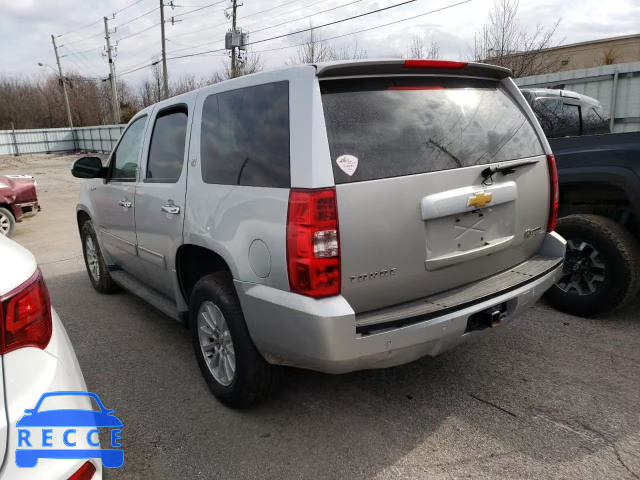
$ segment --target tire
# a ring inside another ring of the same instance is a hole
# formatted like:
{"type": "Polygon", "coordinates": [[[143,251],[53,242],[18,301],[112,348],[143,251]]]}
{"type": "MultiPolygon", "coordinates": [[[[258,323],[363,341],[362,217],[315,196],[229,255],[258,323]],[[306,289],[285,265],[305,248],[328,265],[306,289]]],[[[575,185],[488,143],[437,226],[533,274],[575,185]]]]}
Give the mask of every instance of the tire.
{"type": "Polygon", "coordinates": [[[12,213],[6,208],[0,207],[0,235],[3,235],[7,237],[11,237],[13,233],[15,226],[15,219],[12,213]]]}
{"type": "Polygon", "coordinates": [[[567,240],[567,254],[561,279],[547,292],[546,297],[552,306],[566,313],[586,317],[595,317],[625,306],[636,296],[640,288],[640,247],[634,237],[619,224],[607,218],[595,215],[570,215],[559,219],[556,231],[567,240]]]}
{"type": "Polygon", "coordinates": [[[228,272],[218,272],[204,277],[197,282],[193,289],[190,300],[189,323],[193,347],[201,372],[214,395],[223,403],[232,408],[246,408],[268,397],[277,386],[280,372],[278,368],[267,363],[257,350],[249,334],[231,276],[228,272]],[[224,368],[225,362],[229,368],[232,362],[236,368],[231,374],[224,368]],[[208,349],[205,357],[206,346],[214,347],[208,349]],[[217,366],[217,379],[214,372],[217,366]],[[213,329],[211,322],[207,322],[207,318],[213,322],[213,329]]]}
{"type": "Polygon", "coordinates": [[[83,225],[81,231],[81,237],[83,253],[85,264],[89,278],[94,289],[100,293],[104,294],[108,294],[121,290],[112,279],[102,256],[96,234],[91,221],[86,221],[83,225]],[[91,253],[92,249],[96,256],[91,253]]]}

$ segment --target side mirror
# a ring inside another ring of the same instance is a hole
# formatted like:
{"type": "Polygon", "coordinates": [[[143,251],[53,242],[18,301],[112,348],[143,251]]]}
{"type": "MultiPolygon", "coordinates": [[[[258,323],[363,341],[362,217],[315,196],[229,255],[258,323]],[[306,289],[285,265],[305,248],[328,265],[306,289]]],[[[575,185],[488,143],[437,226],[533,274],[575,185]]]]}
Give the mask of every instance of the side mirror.
{"type": "Polygon", "coordinates": [[[83,157],[76,160],[73,164],[71,172],[74,177],[81,178],[104,178],[106,169],[103,167],[101,159],[97,157],[83,157]]]}

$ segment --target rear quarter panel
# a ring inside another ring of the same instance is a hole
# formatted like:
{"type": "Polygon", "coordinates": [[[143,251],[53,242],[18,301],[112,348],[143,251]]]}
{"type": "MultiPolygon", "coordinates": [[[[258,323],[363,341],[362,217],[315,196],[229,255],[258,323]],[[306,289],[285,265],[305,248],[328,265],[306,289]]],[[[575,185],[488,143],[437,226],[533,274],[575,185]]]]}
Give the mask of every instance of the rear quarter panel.
{"type": "Polygon", "coordinates": [[[560,185],[560,191],[562,196],[562,185],[597,183],[606,183],[617,186],[625,193],[637,215],[640,215],[640,132],[577,136],[550,139],[550,144],[556,158],[560,185]]]}
{"type": "Polygon", "coordinates": [[[184,228],[184,243],[201,246],[219,254],[229,266],[234,278],[243,282],[259,283],[283,290],[289,290],[286,256],[286,229],[289,189],[211,184],[203,182],[201,171],[201,128],[203,103],[209,95],[239,88],[285,80],[289,83],[290,150],[291,184],[295,187],[315,187],[331,185],[333,181],[329,162],[319,164],[317,169],[313,160],[325,150],[328,158],[328,145],[324,133],[324,144],[314,149],[313,132],[325,128],[321,110],[320,117],[312,116],[312,107],[319,99],[314,68],[309,65],[242,77],[206,88],[198,93],[192,130],[188,170],[186,209],[184,228]],[[260,260],[269,262],[269,274],[265,277],[258,276],[249,262],[249,249],[255,241],[264,242],[269,253],[260,260]]]}

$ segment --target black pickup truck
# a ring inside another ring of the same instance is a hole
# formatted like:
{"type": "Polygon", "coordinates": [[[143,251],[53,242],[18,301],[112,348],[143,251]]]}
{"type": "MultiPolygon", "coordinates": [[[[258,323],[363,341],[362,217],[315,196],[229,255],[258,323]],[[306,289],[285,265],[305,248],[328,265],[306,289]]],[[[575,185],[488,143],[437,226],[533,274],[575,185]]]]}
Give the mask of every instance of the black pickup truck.
{"type": "Polygon", "coordinates": [[[628,304],[640,291],[640,132],[610,134],[608,121],[599,102],[593,98],[564,90],[533,88],[523,89],[522,92],[540,121],[556,158],[560,187],[560,206],[557,230],[568,242],[566,260],[562,279],[546,293],[550,303],[562,311],[582,316],[597,316],[628,304]]]}

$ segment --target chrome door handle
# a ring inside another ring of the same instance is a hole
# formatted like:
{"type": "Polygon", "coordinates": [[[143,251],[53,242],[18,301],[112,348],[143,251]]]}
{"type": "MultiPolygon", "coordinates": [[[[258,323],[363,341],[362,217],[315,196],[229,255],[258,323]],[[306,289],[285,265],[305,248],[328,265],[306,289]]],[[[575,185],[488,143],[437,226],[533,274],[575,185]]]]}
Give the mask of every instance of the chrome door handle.
{"type": "Polygon", "coordinates": [[[170,214],[179,214],[180,212],[180,207],[173,204],[168,204],[161,207],[161,211],[170,214]]]}
{"type": "Polygon", "coordinates": [[[133,202],[126,200],[128,199],[123,199],[118,202],[118,204],[121,206],[125,208],[131,208],[133,204],[131,203],[133,202]]]}

